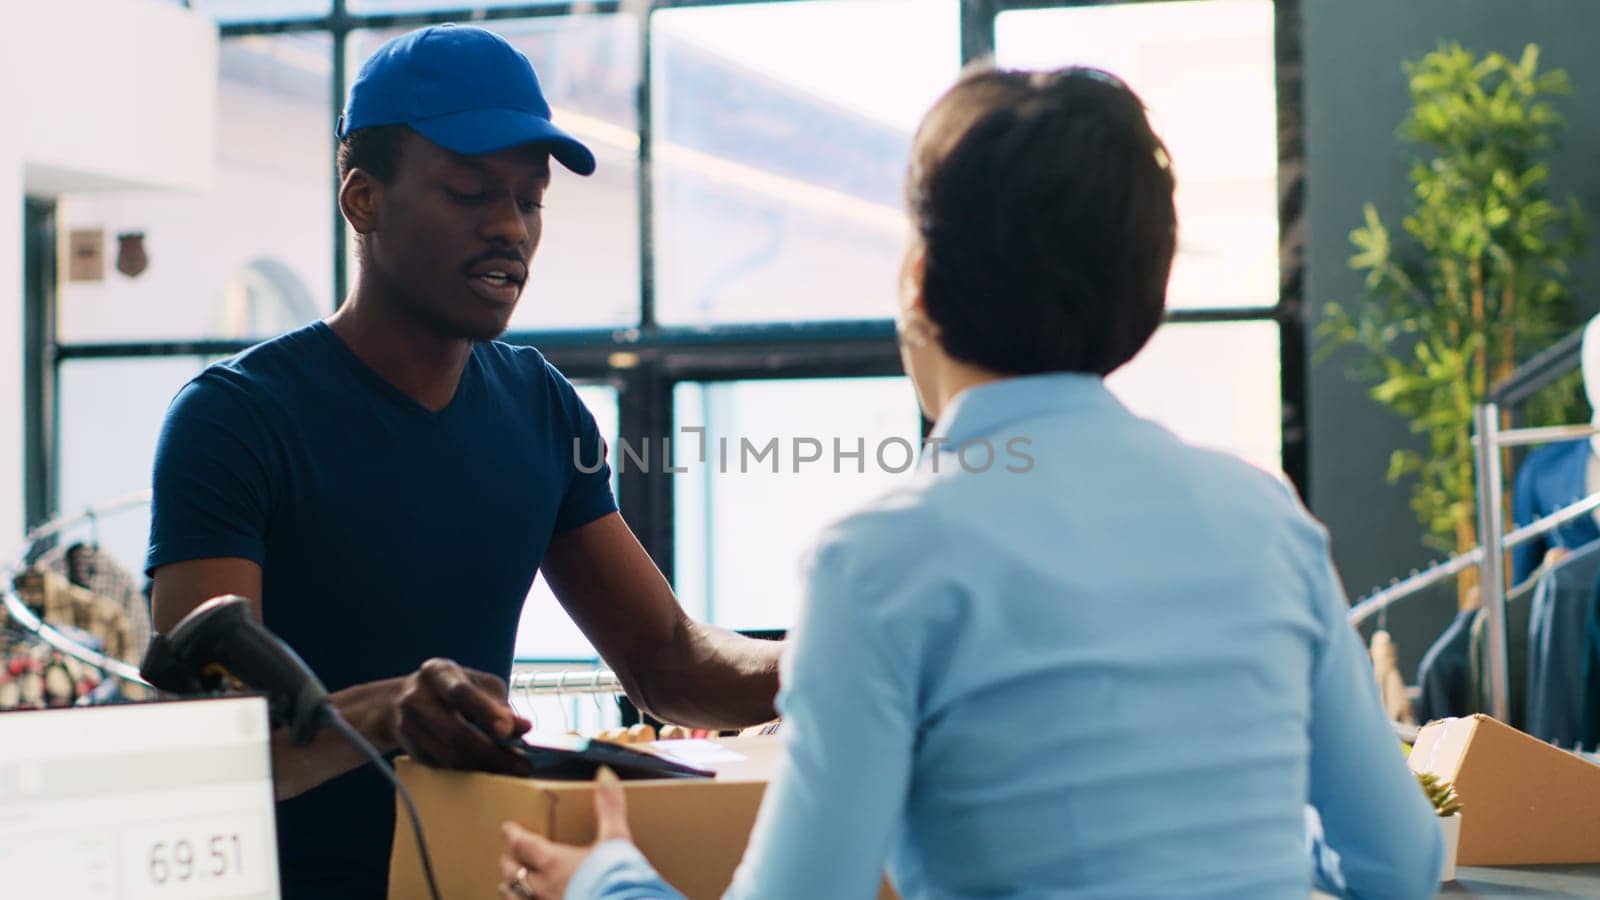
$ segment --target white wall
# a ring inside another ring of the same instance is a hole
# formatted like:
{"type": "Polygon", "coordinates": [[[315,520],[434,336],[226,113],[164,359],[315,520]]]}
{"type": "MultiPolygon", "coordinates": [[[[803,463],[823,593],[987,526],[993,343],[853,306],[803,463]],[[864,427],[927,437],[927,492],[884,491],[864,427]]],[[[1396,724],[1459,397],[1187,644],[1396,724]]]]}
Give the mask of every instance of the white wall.
{"type": "Polygon", "coordinates": [[[201,15],[155,0],[56,0],[48,3],[8,4],[6,26],[0,30],[0,107],[8,121],[0,136],[0,361],[0,431],[9,435],[0,442],[0,549],[7,557],[19,545],[23,526],[22,212],[24,196],[112,189],[200,189],[210,183],[213,168],[217,38],[214,25],[201,15]]]}
{"type": "Polygon", "coordinates": [[[216,29],[204,16],[158,0],[57,0],[47,4],[18,4],[8,12],[9,54],[21,77],[10,88],[19,109],[29,192],[52,194],[101,186],[203,188],[210,182],[216,85],[216,29]]]}
{"type": "Polygon", "coordinates": [[[320,305],[319,312],[331,312],[331,235],[332,159],[331,104],[324,96],[310,117],[304,105],[287,102],[267,92],[229,81],[217,94],[222,103],[211,131],[219,136],[216,153],[206,161],[212,176],[211,190],[200,192],[107,191],[66,193],[58,210],[61,229],[94,228],[106,232],[108,253],[115,249],[110,236],[126,230],[144,232],[149,268],[133,280],[109,269],[103,281],[60,284],[57,328],[65,342],[257,337],[216,331],[211,320],[225,284],[253,259],[267,256],[289,267],[320,305]]]}
{"type": "MultiPolygon", "coordinates": [[[[23,450],[24,440],[22,333],[23,320],[21,298],[22,286],[23,202],[21,162],[4,138],[0,138],[0,549],[8,555],[19,544],[23,526],[24,490],[23,450]]],[[[5,70],[7,54],[0,52],[0,84],[9,85],[16,83],[5,70]]]]}

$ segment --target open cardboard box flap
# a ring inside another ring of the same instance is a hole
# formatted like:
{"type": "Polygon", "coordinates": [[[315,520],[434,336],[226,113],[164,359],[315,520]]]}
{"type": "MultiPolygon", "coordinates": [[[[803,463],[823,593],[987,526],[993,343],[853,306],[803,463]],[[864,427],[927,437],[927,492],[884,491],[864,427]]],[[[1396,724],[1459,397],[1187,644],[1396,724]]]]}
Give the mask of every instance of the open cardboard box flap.
{"type": "Polygon", "coordinates": [[[1470,866],[1600,862],[1600,766],[1548,744],[1484,715],[1431,722],[1421,730],[1408,761],[1413,771],[1430,773],[1454,784],[1462,803],[1458,864],[1470,866]]]}

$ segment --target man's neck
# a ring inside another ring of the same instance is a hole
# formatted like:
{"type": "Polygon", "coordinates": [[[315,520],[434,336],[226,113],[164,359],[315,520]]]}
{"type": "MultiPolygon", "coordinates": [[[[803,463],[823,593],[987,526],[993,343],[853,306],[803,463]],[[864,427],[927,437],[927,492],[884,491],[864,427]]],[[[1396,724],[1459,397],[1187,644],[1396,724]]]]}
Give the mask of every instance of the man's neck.
{"type": "Polygon", "coordinates": [[[409,313],[391,298],[379,296],[375,287],[363,276],[347,300],[326,322],[335,333],[360,360],[386,381],[427,409],[437,412],[449,405],[456,392],[472,348],[471,340],[443,336],[409,313]]]}

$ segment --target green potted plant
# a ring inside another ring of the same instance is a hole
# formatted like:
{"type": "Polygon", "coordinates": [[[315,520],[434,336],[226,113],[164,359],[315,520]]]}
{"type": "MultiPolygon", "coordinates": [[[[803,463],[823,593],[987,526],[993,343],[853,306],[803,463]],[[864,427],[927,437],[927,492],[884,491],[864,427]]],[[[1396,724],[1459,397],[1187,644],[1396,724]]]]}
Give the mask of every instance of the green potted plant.
{"type": "Polygon", "coordinates": [[[1419,771],[1416,776],[1422,788],[1440,819],[1445,851],[1445,861],[1440,881],[1450,881],[1455,879],[1455,864],[1459,842],[1461,811],[1462,805],[1452,785],[1429,773],[1419,771]]]}
{"type": "MultiPolygon", "coordinates": [[[[1393,234],[1370,202],[1364,206],[1364,223],[1349,236],[1356,250],[1349,265],[1365,274],[1365,297],[1353,305],[1330,304],[1319,330],[1324,355],[1348,345],[1358,348],[1355,376],[1373,382],[1371,397],[1410,421],[1412,430],[1425,437],[1426,450],[1395,450],[1387,473],[1391,482],[1412,479],[1411,504],[1432,547],[1460,552],[1477,545],[1472,412],[1498,380],[1578,325],[1568,264],[1588,243],[1583,217],[1574,198],[1559,204],[1550,194],[1548,156],[1565,123],[1551,99],[1571,93],[1564,70],[1540,71],[1538,46],[1528,45],[1518,60],[1495,53],[1478,56],[1456,44],[1444,44],[1406,67],[1413,105],[1397,133],[1420,148],[1410,167],[1411,201],[1399,234],[1393,234]]],[[[1576,377],[1543,392],[1527,408],[1529,424],[1551,424],[1584,419],[1576,377]]],[[[1471,589],[1471,577],[1461,580],[1462,597],[1471,589]]]]}

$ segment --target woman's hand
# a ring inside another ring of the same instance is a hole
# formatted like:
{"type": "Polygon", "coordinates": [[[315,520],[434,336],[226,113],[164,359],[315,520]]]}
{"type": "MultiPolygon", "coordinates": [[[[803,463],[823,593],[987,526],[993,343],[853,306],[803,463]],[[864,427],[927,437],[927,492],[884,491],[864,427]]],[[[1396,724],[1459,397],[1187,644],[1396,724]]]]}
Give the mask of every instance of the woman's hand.
{"type": "MultiPolygon", "coordinates": [[[[507,853],[500,858],[500,868],[504,880],[500,889],[501,896],[515,900],[563,900],[569,880],[596,846],[579,847],[560,844],[506,821],[501,827],[508,846],[507,853]]],[[[597,831],[596,844],[614,840],[632,841],[627,822],[626,801],[619,779],[608,767],[602,767],[597,774],[595,788],[597,831]]]]}

